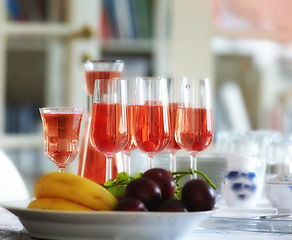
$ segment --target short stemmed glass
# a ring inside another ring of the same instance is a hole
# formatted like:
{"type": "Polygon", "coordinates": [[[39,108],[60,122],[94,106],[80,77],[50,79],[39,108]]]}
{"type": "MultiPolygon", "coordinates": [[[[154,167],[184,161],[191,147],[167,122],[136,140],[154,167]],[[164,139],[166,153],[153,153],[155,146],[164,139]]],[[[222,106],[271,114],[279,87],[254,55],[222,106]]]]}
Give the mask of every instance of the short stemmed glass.
{"type": "Polygon", "coordinates": [[[65,172],[67,165],[73,161],[77,155],[79,151],[79,139],[80,127],[84,109],[82,108],[53,107],[49,108],[39,108],[43,125],[44,133],[44,151],[48,158],[58,166],[60,172],[65,172]]]}
{"type": "Polygon", "coordinates": [[[171,78],[168,81],[169,102],[169,108],[170,128],[169,126],[170,136],[169,142],[166,147],[166,148],[170,154],[170,171],[175,172],[176,170],[176,152],[182,148],[178,145],[178,144],[175,139],[175,130],[177,114],[178,103],[179,89],[179,79],[171,78]]]}
{"type": "MultiPolygon", "coordinates": [[[[177,118],[175,136],[176,140],[180,147],[187,151],[190,155],[191,161],[190,168],[197,171],[197,153],[203,150],[209,146],[212,140],[213,136],[212,110],[211,101],[211,95],[210,80],[208,79],[182,78],[179,91],[179,101],[177,113],[177,118]]],[[[193,176],[196,177],[196,174],[193,176]]]]}
{"type": "Polygon", "coordinates": [[[90,138],[93,146],[96,150],[105,155],[106,159],[106,182],[112,178],[112,160],[113,156],[124,149],[128,141],[126,105],[127,101],[126,94],[127,96],[127,89],[126,80],[114,79],[110,81],[102,79],[97,79],[95,82],[94,94],[93,98],[92,117],[90,131],[90,138]]]}
{"type": "Polygon", "coordinates": [[[154,167],[153,159],[156,153],[161,152],[166,146],[169,140],[169,121],[168,100],[167,79],[158,77],[136,77],[136,86],[135,109],[134,114],[135,120],[133,126],[133,136],[136,147],[147,154],[147,170],[154,167]]]}

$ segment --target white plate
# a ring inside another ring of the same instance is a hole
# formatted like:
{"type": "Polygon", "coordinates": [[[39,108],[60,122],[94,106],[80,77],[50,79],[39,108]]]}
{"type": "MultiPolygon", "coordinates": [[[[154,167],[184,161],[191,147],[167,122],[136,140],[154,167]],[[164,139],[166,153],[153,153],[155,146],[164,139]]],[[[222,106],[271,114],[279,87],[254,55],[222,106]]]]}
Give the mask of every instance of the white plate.
{"type": "Polygon", "coordinates": [[[64,211],[36,210],[27,208],[29,201],[12,201],[1,203],[1,206],[5,208],[17,216],[23,225],[28,231],[32,237],[48,239],[68,240],[104,239],[136,239],[134,240],[143,239],[156,239],[154,240],[163,239],[183,239],[190,235],[195,228],[205,219],[212,215],[216,210],[200,212],[175,213],[157,212],[118,212],[110,211],[88,212],[64,211]]]}

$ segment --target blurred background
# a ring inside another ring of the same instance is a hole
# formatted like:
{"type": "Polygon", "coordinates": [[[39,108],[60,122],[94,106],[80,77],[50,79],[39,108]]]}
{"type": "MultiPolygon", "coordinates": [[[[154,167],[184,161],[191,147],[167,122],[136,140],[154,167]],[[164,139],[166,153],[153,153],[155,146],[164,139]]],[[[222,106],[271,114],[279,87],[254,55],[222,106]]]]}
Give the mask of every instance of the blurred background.
{"type": "MultiPolygon", "coordinates": [[[[265,0],[119,0],[0,0],[0,148],[14,163],[29,185],[39,176],[57,168],[46,157],[43,152],[43,134],[38,108],[45,106],[77,106],[86,107],[86,98],[81,63],[83,59],[120,59],[125,61],[124,76],[142,75],[175,77],[184,76],[194,76],[207,77],[212,80],[213,94],[215,144],[217,134],[229,130],[241,131],[262,129],[275,130],[290,135],[292,127],[292,17],[289,11],[292,7],[291,0],[271,0],[268,5],[265,0]]],[[[70,167],[75,170],[78,159],[70,167]]]]}

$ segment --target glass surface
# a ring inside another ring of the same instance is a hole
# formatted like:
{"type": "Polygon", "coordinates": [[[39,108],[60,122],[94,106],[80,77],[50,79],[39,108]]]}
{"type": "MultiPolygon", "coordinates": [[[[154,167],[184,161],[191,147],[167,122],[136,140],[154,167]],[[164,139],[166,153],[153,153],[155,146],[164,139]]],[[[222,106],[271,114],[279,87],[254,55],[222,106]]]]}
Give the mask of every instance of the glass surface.
{"type": "Polygon", "coordinates": [[[197,153],[202,151],[208,147],[212,141],[213,135],[212,110],[211,103],[211,91],[209,79],[183,78],[180,79],[179,94],[179,102],[177,112],[177,117],[175,133],[175,139],[180,147],[188,152],[191,159],[190,168],[197,171],[197,153]]]}
{"type": "Polygon", "coordinates": [[[90,140],[94,148],[99,152],[105,155],[106,159],[106,177],[105,181],[112,179],[112,159],[114,155],[122,151],[125,147],[128,141],[127,118],[126,119],[127,113],[126,104],[127,88],[126,81],[119,79],[114,79],[110,81],[107,79],[97,79],[95,82],[92,116],[90,130],[90,140]]]}
{"type": "Polygon", "coordinates": [[[79,135],[81,122],[84,110],[83,108],[40,108],[40,112],[43,124],[44,132],[44,151],[48,158],[58,166],[60,172],[65,171],[67,165],[73,161],[76,157],[79,151],[79,135]]]}
{"type": "Polygon", "coordinates": [[[147,169],[154,167],[153,158],[155,154],[164,150],[169,140],[169,113],[168,108],[169,100],[168,102],[167,80],[166,78],[152,77],[137,77],[137,83],[135,101],[135,116],[133,136],[136,147],[147,154],[148,160],[147,165],[147,169]]]}

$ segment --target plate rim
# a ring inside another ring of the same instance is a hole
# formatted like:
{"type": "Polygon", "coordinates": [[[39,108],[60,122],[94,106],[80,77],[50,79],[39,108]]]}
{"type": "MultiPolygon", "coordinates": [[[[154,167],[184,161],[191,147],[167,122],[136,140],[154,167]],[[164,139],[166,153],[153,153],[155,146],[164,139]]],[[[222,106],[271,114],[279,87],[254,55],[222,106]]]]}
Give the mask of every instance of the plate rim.
{"type": "Polygon", "coordinates": [[[102,211],[90,211],[60,210],[56,210],[34,209],[30,209],[22,206],[15,206],[15,204],[27,204],[33,199],[28,199],[24,200],[13,200],[0,202],[0,206],[5,209],[11,212],[12,211],[19,211],[28,213],[30,212],[35,213],[50,214],[54,214],[75,215],[92,215],[96,216],[101,215],[121,215],[121,216],[125,215],[142,216],[146,215],[147,216],[155,216],[159,215],[163,216],[164,215],[168,216],[172,215],[176,216],[185,215],[213,215],[219,208],[215,206],[212,210],[201,211],[177,212],[170,212],[148,211],[108,211],[110,210],[102,211]]]}

